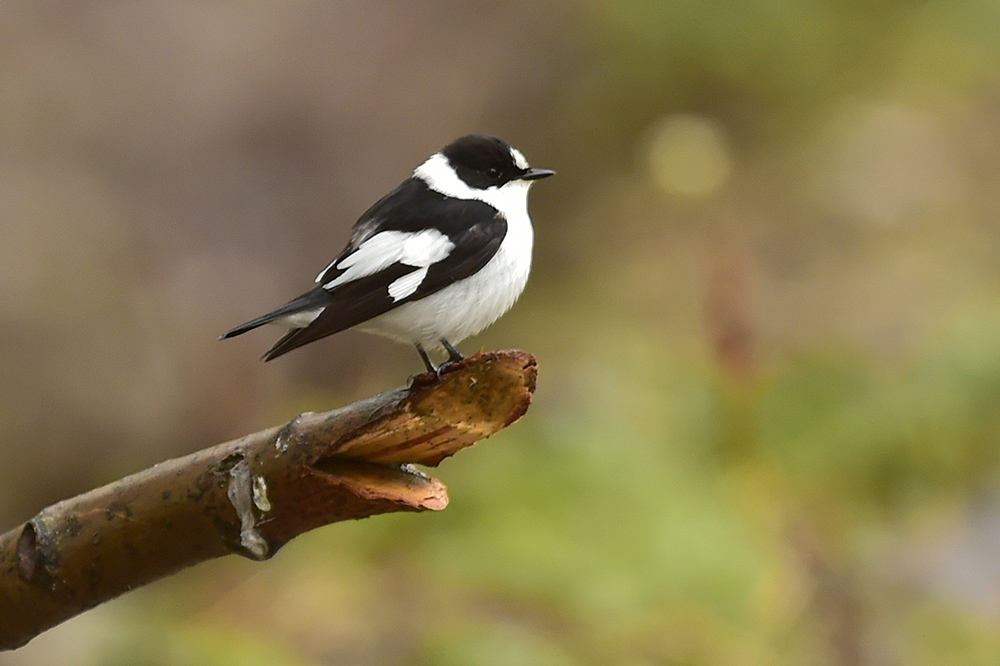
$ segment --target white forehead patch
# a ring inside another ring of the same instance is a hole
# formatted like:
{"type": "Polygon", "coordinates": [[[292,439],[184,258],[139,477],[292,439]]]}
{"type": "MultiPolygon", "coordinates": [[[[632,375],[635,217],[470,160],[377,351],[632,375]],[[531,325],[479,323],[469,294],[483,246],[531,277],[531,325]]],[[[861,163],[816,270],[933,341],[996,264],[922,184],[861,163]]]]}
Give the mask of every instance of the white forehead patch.
{"type": "Polygon", "coordinates": [[[527,169],[529,166],[527,161],[523,154],[518,150],[512,147],[511,147],[510,151],[513,159],[516,165],[521,169],[527,169]]]}

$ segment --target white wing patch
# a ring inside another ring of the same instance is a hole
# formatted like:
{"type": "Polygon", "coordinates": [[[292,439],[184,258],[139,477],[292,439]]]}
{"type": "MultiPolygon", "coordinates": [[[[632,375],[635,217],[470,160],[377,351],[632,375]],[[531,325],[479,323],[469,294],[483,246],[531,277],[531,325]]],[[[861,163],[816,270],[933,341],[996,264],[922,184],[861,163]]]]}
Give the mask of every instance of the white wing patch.
{"type": "MultiPolygon", "coordinates": [[[[374,234],[378,224],[377,220],[370,219],[365,222],[359,224],[355,229],[351,239],[351,243],[356,244],[360,246],[374,234]]],[[[336,259],[326,266],[316,277],[314,282],[319,283],[323,277],[336,263],[336,259]]]]}
{"type": "Polygon", "coordinates": [[[390,284],[387,291],[395,303],[411,295],[418,289],[428,272],[428,268],[424,267],[407,274],[397,279],[390,284]]]}
{"type": "Polygon", "coordinates": [[[414,234],[409,234],[404,244],[403,252],[400,261],[404,264],[421,267],[427,267],[446,258],[455,247],[453,242],[445,235],[435,229],[428,229],[414,234]]]}
{"type": "MultiPolygon", "coordinates": [[[[412,267],[424,269],[448,256],[455,244],[444,234],[435,229],[426,229],[419,232],[385,231],[376,234],[367,239],[352,253],[335,265],[337,269],[345,272],[322,286],[326,289],[332,289],[351,281],[375,274],[398,262],[412,267]]],[[[426,269],[411,289],[408,282],[396,289],[403,290],[409,288],[408,293],[398,297],[393,294],[390,285],[390,294],[397,300],[414,292],[426,274],[426,269]]],[[[420,272],[416,271],[398,279],[393,285],[420,272]]]]}

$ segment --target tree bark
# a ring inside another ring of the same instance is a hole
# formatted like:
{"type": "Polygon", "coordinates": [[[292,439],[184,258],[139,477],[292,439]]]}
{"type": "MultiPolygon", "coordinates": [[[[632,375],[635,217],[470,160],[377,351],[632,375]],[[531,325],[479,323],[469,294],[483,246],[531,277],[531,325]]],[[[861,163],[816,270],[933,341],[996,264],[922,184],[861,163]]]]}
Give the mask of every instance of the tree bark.
{"type": "Polygon", "coordinates": [[[480,353],[450,367],[440,379],[431,374],[416,376],[409,385],[330,412],[301,414],[290,422],[172,460],[46,508],[27,523],[0,536],[0,649],[18,648],[43,631],[110,598],[201,561],[233,553],[264,561],[297,535],[328,523],[396,511],[441,510],[449,503],[445,485],[411,467],[409,463],[435,466],[443,459],[518,420],[529,407],[536,377],[536,359],[523,351],[480,353]]]}

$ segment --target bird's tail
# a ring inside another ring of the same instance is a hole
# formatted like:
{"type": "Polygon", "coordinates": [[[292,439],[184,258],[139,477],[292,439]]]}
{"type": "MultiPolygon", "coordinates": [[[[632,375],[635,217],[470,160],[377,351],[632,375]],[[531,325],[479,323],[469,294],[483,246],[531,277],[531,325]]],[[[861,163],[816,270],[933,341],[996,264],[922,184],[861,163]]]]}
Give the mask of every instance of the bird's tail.
{"type": "Polygon", "coordinates": [[[298,313],[322,307],[329,304],[330,300],[328,292],[321,287],[317,287],[272,311],[248,321],[234,328],[220,336],[220,340],[234,337],[264,325],[298,313]]]}

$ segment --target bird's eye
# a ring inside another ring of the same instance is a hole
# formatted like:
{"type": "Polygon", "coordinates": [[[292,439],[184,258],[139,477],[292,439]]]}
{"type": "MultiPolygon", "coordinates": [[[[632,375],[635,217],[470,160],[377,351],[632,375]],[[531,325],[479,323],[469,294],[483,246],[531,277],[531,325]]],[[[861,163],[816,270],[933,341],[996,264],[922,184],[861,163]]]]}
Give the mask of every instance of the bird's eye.
{"type": "Polygon", "coordinates": [[[490,167],[487,171],[487,175],[492,179],[497,179],[500,175],[500,170],[496,167],[490,167]]]}

